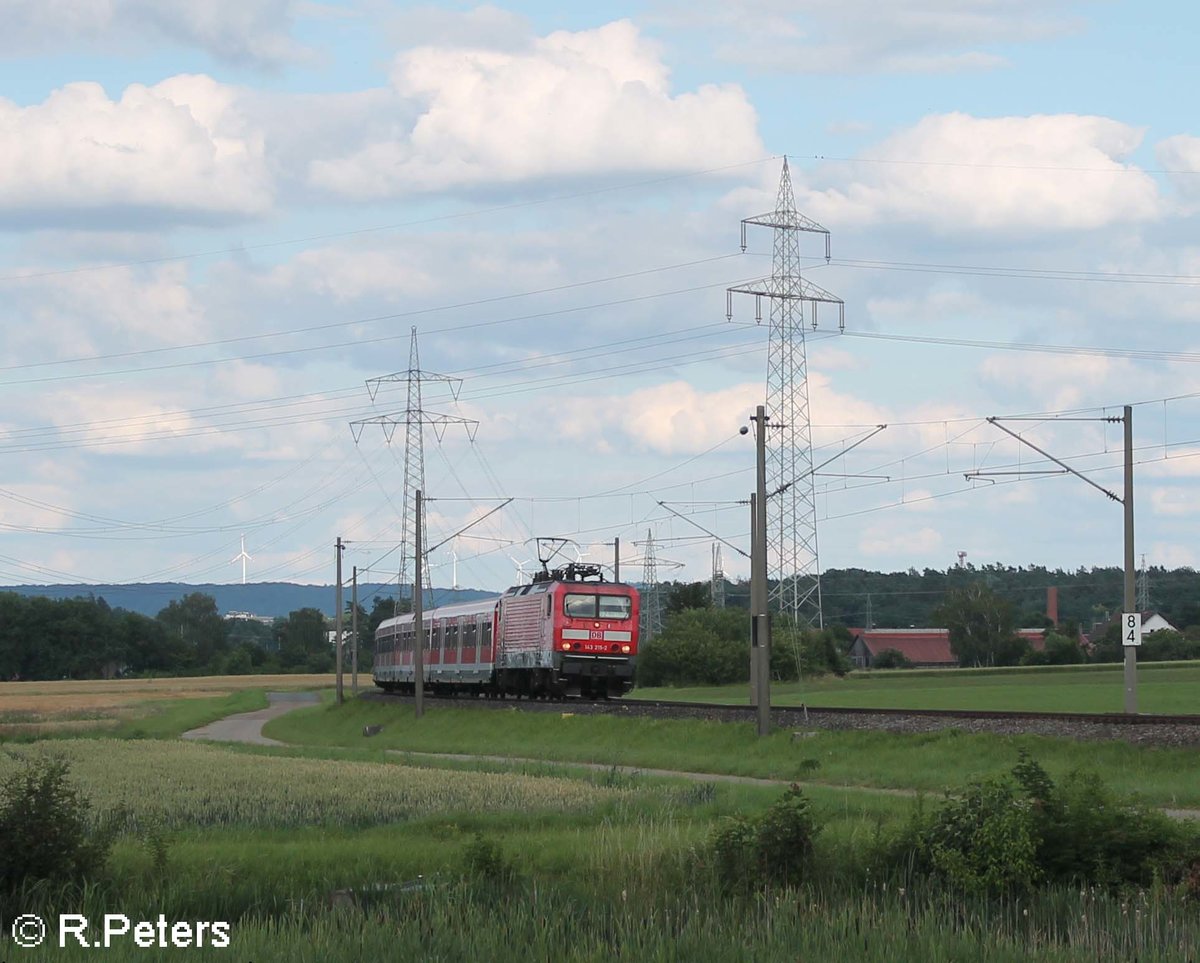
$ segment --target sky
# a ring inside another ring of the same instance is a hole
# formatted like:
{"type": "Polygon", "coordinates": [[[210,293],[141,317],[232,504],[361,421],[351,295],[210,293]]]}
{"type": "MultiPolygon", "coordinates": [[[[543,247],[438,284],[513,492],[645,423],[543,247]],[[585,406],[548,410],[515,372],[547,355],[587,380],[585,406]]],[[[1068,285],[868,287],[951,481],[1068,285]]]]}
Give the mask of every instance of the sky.
{"type": "Polygon", "coordinates": [[[423,383],[423,408],[453,422],[423,435],[433,583],[500,590],[531,568],[537,535],[571,539],[566,557],[606,563],[620,538],[623,576],[640,578],[651,537],[661,578],[707,580],[718,535],[726,574],[744,577],[755,446],[738,431],[765,397],[768,332],[745,297],[726,320],[726,289],[771,274],[771,231],[752,227],[743,253],[740,221],[772,210],[786,156],[799,210],[831,232],[831,261],[819,237],[805,238],[803,276],[845,300],[844,333],[829,314],[805,338],[811,413],[820,566],[895,570],[993,564],[1075,567],[1122,564],[1122,507],[986,420],[991,417],[1119,497],[1123,427],[1105,420],[1134,404],[1136,555],[1150,566],[1195,566],[1200,548],[1200,387],[1193,376],[1200,356],[1200,130],[1190,96],[1200,11],[1180,3],[1156,16],[1122,0],[919,0],[901,5],[770,0],[582,4],[416,5],[369,0],[0,0],[0,583],[240,582],[243,536],[249,581],[332,582],[336,538],[347,541],[344,562],[374,582],[396,577],[406,438],[371,421],[404,415],[411,340],[417,330],[420,369],[462,380],[423,383]]]}

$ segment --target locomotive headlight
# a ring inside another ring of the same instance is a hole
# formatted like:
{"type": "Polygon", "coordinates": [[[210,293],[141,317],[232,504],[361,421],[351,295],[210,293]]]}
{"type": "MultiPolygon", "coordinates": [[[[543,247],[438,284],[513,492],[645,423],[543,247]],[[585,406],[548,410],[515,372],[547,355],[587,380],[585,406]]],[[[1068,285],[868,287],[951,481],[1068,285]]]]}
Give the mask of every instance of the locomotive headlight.
{"type": "Polygon", "coordinates": [[[630,645],[626,644],[621,647],[621,651],[626,654],[630,653],[631,649],[630,645]]]}
{"type": "Polygon", "coordinates": [[[563,651],[569,651],[571,648],[571,642],[562,642],[561,647],[563,651]]]}

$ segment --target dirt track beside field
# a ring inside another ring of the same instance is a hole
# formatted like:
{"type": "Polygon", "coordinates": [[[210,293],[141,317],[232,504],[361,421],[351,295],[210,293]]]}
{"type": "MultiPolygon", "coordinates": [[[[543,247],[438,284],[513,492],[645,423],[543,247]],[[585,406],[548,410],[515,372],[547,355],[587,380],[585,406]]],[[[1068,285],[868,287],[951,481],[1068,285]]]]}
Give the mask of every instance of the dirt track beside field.
{"type": "Polygon", "coordinates": [[[320,696],[311,692],[272,692],[267,694],[270,704],[268,708],[229,716],[199,728],[183,733],[184,739],[244,743],[273,746],[282,746],[286,744],[266,737],[261,732],[266,722],[300,707],[317,704],[320,696]]]}

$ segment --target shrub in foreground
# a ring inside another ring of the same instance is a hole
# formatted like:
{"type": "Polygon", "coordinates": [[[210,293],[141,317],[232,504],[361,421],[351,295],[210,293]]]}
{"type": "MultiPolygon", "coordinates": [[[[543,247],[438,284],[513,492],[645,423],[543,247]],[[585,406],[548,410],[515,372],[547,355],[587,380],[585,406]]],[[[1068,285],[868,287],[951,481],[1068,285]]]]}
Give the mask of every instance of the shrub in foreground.
{"type": "Polygon", "coordinates": [[[881,860],[893,869],[931,874],[962,890],[993,893],[1026,890],[1040,884],[1146,885],[1157,877],[1180,878],[1200,856],[1200,840],[1194,830],[1177,823],[1159,811],[1120,800],[1093,774],[1074,772],[1057,785],[1037,762],[1023,752],[1010,777],[973,782],[929,815],[919,806],[907,829],[881,847],[881,860]]]}
{"type": "Polygon", "coordinates": [[[42,757],[27,760],[0,784],[0,891],[11,893],[30,882],[76,883],[95,876],[104,869],[114,835],[112,828],[99,825],[92,817],[90,801],[69,781],[69,764],[61,758],[42,757]]]}
{"type": "Polygon", "coordinates": [[[751,819],[741,815],[729,818],[712,833],[709,846],[713,866],[721,883],[732,888],[748,888],[766,883],[792,885],[800,883],[811,865],[814,841],[819,832],[809,801],[799,786],[793,784],[778,801],[759,817],[751,819]]]}

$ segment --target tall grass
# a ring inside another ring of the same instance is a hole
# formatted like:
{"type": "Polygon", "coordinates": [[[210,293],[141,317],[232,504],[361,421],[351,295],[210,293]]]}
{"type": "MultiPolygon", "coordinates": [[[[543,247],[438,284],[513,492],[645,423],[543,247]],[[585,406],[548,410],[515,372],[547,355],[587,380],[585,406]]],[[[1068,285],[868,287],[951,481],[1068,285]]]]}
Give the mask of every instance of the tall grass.
{"type": "MultiPolygon", "coordinates": [[[[194,960],[317,961],[416,959],[424,961],[559,961],[585,963],[616,960],[722,963],[733,960],[776,961],[819,960],[831,963],[896,963],[904,960],[1069,963],[1100,960],[1191,961],[1200,942],[1200,923],[1195,908],[1150,891],[1124,897],[1062,889],[1048,892],[1032,903],[978,901],[924,888],[806,888],[771,891],[747,898],[729,899],[699,880],[679,890],[667,879],[658,890],[636,888],[615,896],[550,888],[526,881],[501,890],[467,880],[413,881],[408,887],[360,895],[342,905],[290,905],[274,913],[250,915],[233,921],[230,949],[177,951],[180,957],[194,960]]],[[[21,959],[92,960],[94,950],[54,948],[42,954],[22,952],[21,959]]],[[[147,951],[126,944],[106,949],[103,958],[118,961],[146,959],[147,951]]],[[[91,892],[82,911],[100,918],[104,894],[91,892]]]]}

